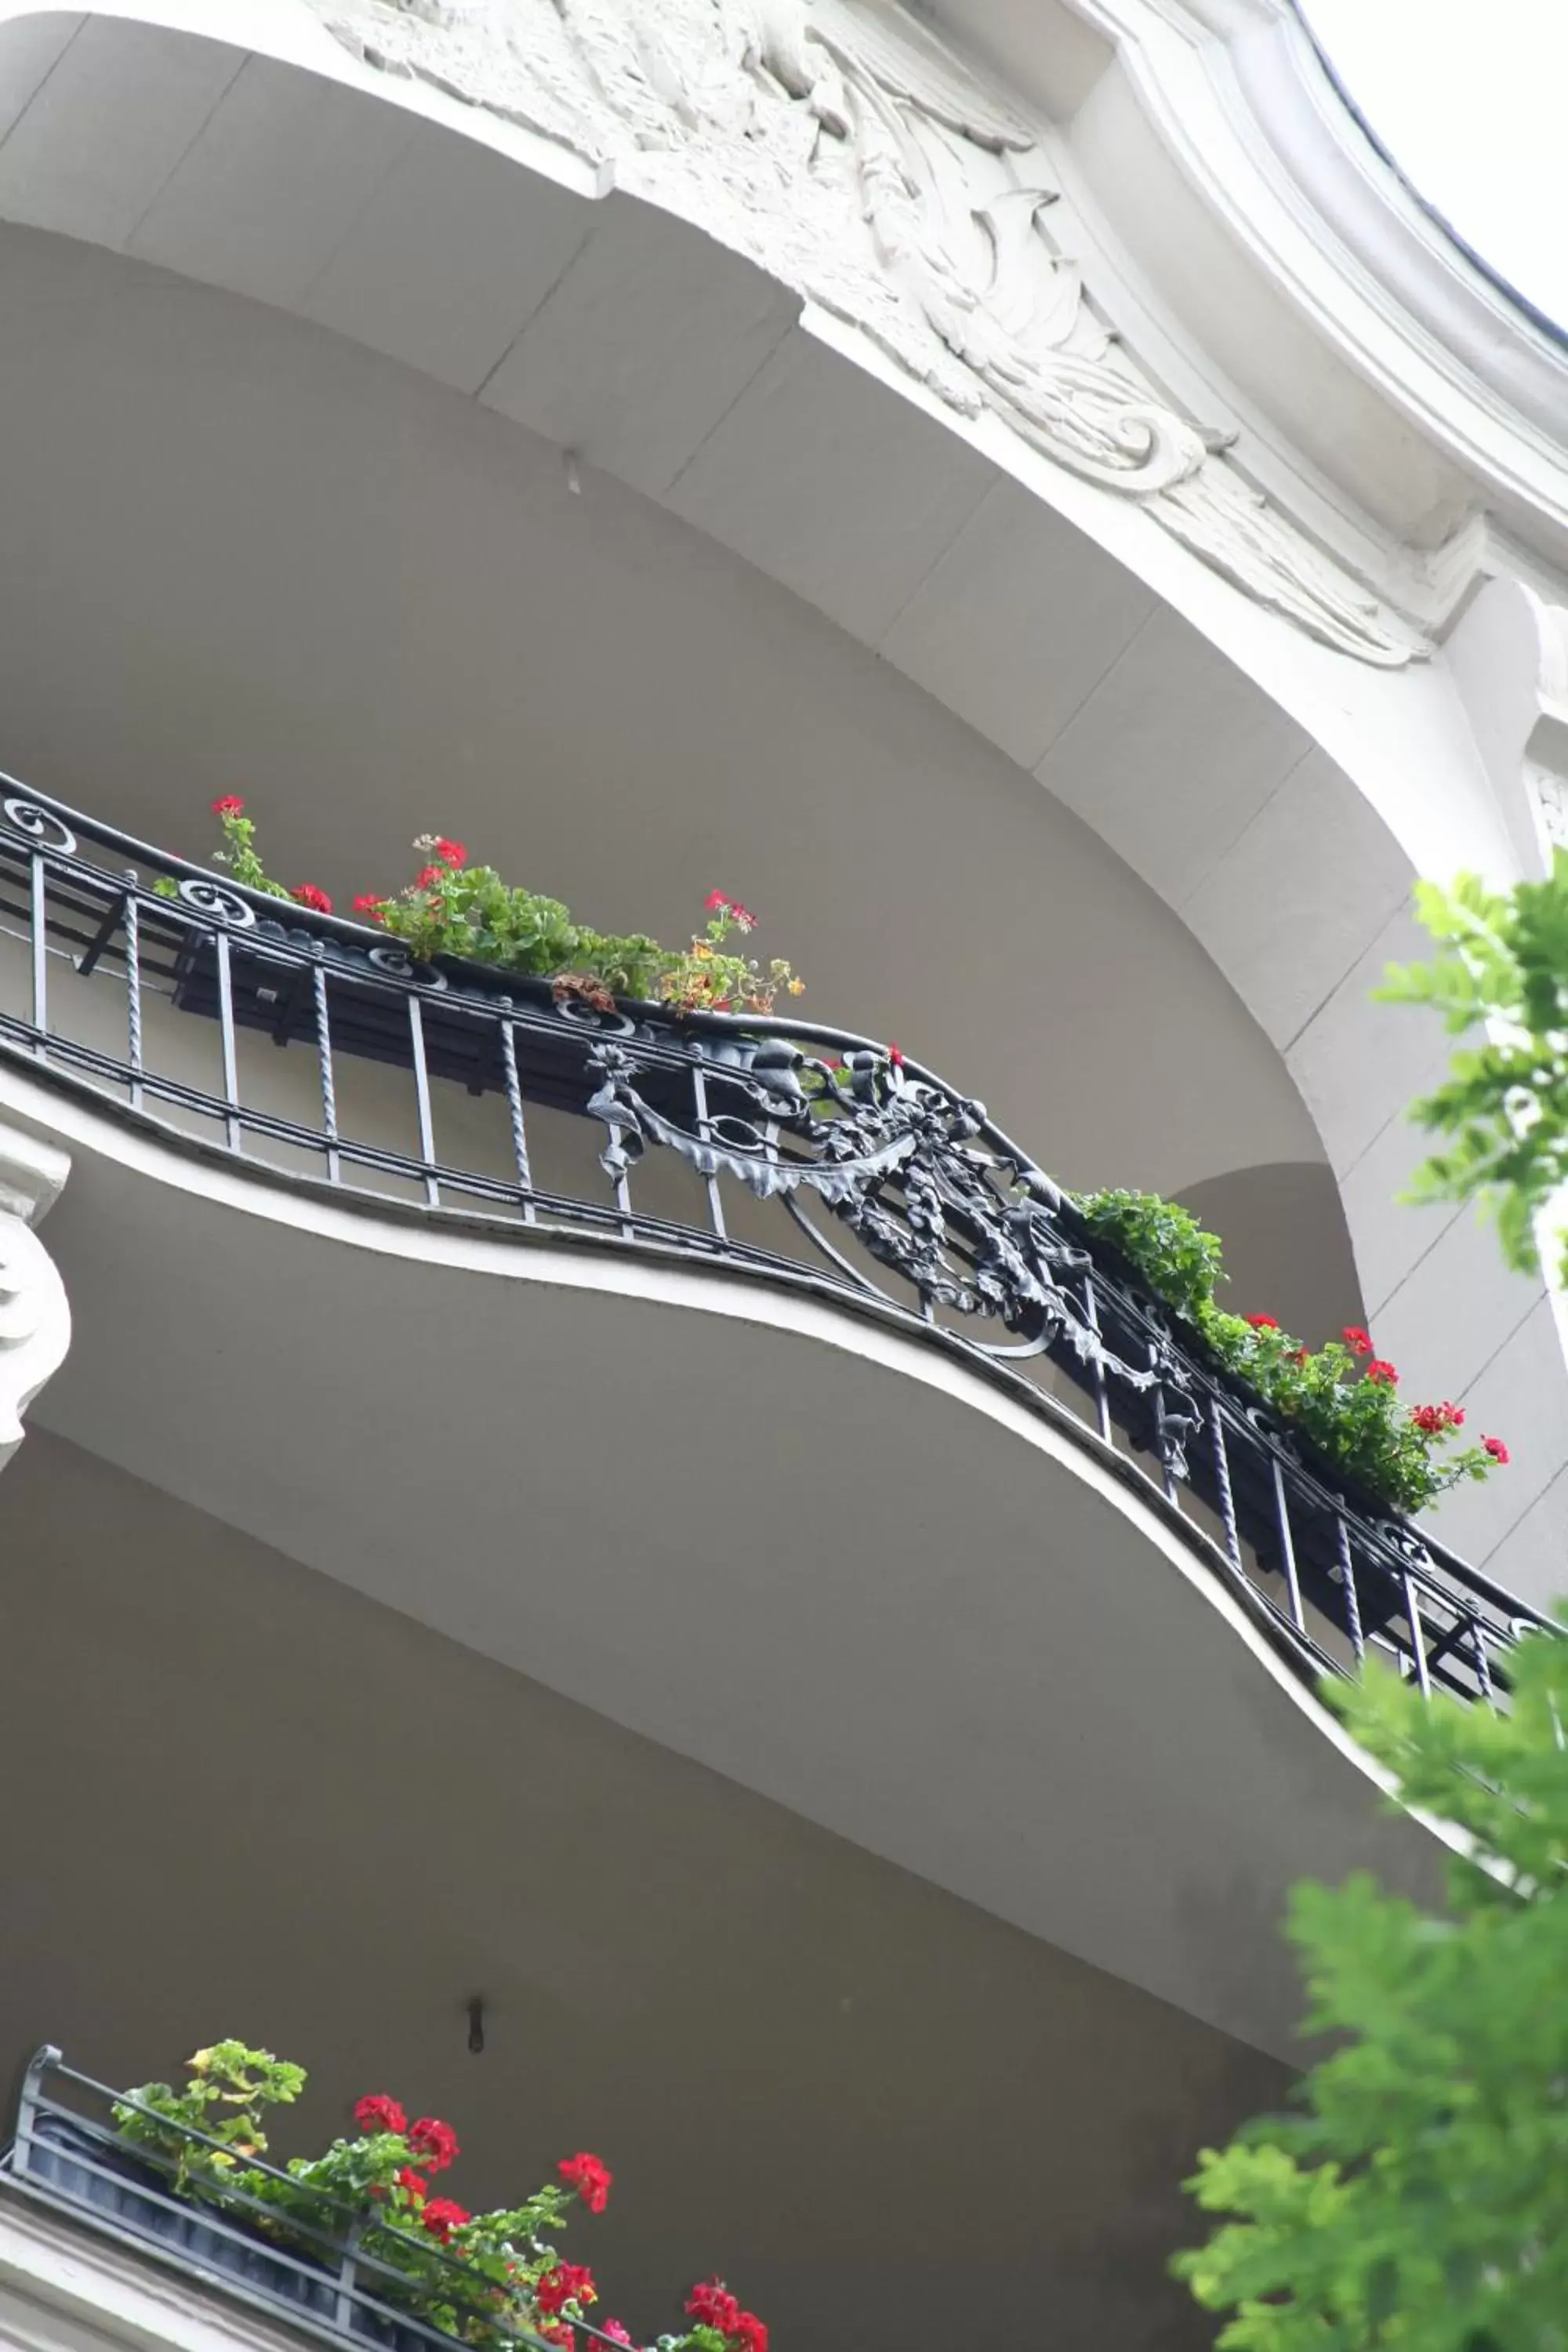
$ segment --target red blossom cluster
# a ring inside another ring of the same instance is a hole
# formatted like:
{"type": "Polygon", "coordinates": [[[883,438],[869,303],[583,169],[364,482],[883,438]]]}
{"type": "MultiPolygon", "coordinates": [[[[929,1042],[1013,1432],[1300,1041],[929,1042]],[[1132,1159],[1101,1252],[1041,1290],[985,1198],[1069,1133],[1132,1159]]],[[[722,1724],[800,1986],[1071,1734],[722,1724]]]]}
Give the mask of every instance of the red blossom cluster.
{"type": "Polygon", "coordinates": [[[1245,1316],[1242,1319],[1254,1329],[1279,1330],[1280,1327],[1277,1319],[1268,1314],[1256,1313],[1245,1316]]]}
{"type": "Polygon", "coordinates": [[[246,804],[242,797],[230,793],[216,798],[211,804],[212,813],[221,819],[242,814],[246,804]]]}
{"type": "Polygon", "coordinates": [[[710,914],[723,913],[729,916],[742,932],[749,932],[755,928],[758,920],[754,914],[741,902],[730,898],[726,894],[715,889],[710,891],[704,901],[705,908],[710,914]]]}
{"type": "Polygon", "coordinates": [[[443,2244],[448,2241],[454,2230],[468,2222],[471,2217],[467,2210],[450,2199],[440,2198],[428,2200],[424,2206],[419,2217],[422,2226],[443,2244]]]}
{"type": "Polygon", "coordinates": [[[551,2269],[542,2273],[535,2283],[533,2295],[538,2310],[547,2317],[557,2317],[569,2300],[580,2306],[591,2304],[597,2300],[597,2291],[591,2268],[558,2260],[551,2269]]]}
{"type": "Polygon", "coordinates": [[[1481,1444],[1486,1453],[1500,1465],[1507,1465],[1510,1459],[1510,1449],[1500,1438],[1482,1435],[1481,1444]]]}
{"type": "Polygon", "coordinates": [[[440,2119],[427,2116],[416,2119],[408,2131],[409,2144],[415,2154],[426,2161],[433,2173],[448,2168],[459,2152],[459,2143],[452,2127],[440,2119]]]}
{"type": "Polygon", "coordinates": [[[1368,1333],[1362,1327],[1349,1326],[1342,1328],[1342,1337],[1343,1342],[1355,1355],[1370,1355],[1373,1351],[1373,1343],[1368,1333]]]}
{"type": "Polygon", "coordinates": [[[768,2328],[755,2315],[742,2309],[720,2277],[693,2285],[684,2306],[687,2314],[700,2324],[714,2328],[742,2352],[768,2352],[768,2328]]]}
{"type": "Polygon", "coordinates": [[[1367,1381],[1375,1385],[1385,1385],[1391,1388],[1397,1385],[1399,1375],[1395,1367],[1385,1360],[1374,1358],[1367,1366],[1364,1376],[1367,1381]]]}
{"type": "Polygon", "coordinates": [[[1410,1418],[1415,1426],[1425,1435],[1437,1435],[1449,1429],[1456,1429],[1463,1425],[1466,1416],[1465,1410],[1447,1401],[1437,1404],[1419,1405],[1411,1409],[1410,1418]]]}
{"type": "Polygon", "coordinates": [[[313,911],[325,914],[332,913],[333,903],[329,894],[311,883],[304,883],[296,887],[289,895],[295,901],[313,911]]]}
{"type": "Polygon", "coordinates": [[[902,1068],[906,1058],[897,1044],[889,1044],[887,1048],[887,1055],[890,1066],[896,1068],[902,1068]]]}
{"type": "Polygon", "coordinates": [[[601,2158],[586,2150],[557,2162],[556,2169],[559,2177],[576,2192],[591,2213],[599,2214],[606,2209],[613,2176],[601,2158]]]}
{"type": "Polygon", "coordinates": [[[399,2102],[386,2095],[368,2095],[359,2099],[353,2109],[354,2119],[363,2131],[405,2134],[407,2130],[407,2116],[399,2102]]]}
{"type": "Polygon", "coordinates": [[[390,902],[384,898],[374,894],[365,893],[355,896],[353,902],[353,909],[355,914],[374,917],[390,902]]]}

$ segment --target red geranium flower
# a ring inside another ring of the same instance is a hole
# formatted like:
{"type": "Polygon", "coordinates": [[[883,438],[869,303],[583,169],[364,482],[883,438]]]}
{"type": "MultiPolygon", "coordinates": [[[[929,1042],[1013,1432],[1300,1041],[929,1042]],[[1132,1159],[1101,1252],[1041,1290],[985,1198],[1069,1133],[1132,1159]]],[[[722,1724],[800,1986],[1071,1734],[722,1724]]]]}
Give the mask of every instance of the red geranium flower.
{"type": "Polygon", "coordinates": [[[332,901],[329,895],[313,884],[304,883],[295,887],[290,895],[295,901],[312,910],[326,914],[332,912],[332,901]]]}
{"type": "Polygon", "coordinates": [[[428,2194],[429,2181],[413,2168],[405,2167],[395,2175],[395,2184],[403,2189],[410,2197],[423,2200],[428,2194]]]}
{"type": "Polygon", "coordinates": [[[242,814],[246,804],[242,797],[230,793],[216,798],[211,804],[212,813],[221,818],[242,814]]]}
{"type": "Polygon", "coordinates": [[[602,2336],[619,2345],[628,2347],[634,2346],[634,2339],[629,2332],[618,2319],[606,2318],[599,2328],[602,2336]]]}
{"type": "Polygon", "coordinates": [[[408,2131],[409,2145],[416,2154],[426,2160],[432,2172],[447,2168],[459,2152],[459,2145],[454,2129],[444,2121],[427,2116],[416,2119],[408,2131]]]}
{"type": "Polygon", "coordinates": [[[358,894],[353,899],[353,911],[358,915],[375,915],[389,902],[384,898],[374,894],[358,894]]]}
{"type": "Polygon", "coordinates": [[[1507,1465],[1510,1460],[1510,1449],[1500,1437],[1483,1436],[1481,1443],[1487,1454],[1500,1465],[1507,1465]]]}
{"type": "Polygon", "coordinates": [[[1366,1367],[1365,1378],[1367,1381],[1377,1385],[1396,1386],[1399,1377],[1396,1368],[1386,1360],[1375,1359],[1366,1367]]]}
{"type": "Polygon", "coordinates": [[[538,2309],[548,2317],[557,2315],[569,2300],[581,2305],[596,2302],[597,2291],[590,2267],[558,2261],[552,2269],[542,2273],[536,2282],[533,2292],[538,2309]]]}
{"type": "Polygon", "coordinates": [[[1372,1353],[1373,1343],[1368,1333],[1360,1327],[1343,1327],[1342,1337],[1344,1343],[1353,1353],[1360,1355],[1372,1353]]]}
{"type": "Polygon", "coordinates": [[[416,887],[428,889],[444,884],[447,878],[446,870],[441,865],[430,864],[422,868],[416,878],[416,887]]]}
{"type": "Polygon", "coordinates": [[[1418,1406],[1412,1409],[1410,1417],[1414,1424],[1425,1434],[1433,1435],[1461,1425],[1465,1417],[1464,1410],[1446,1401],[1438,1404],[1418,1406]]]}
{"type": "Polygon", "coordinates": [[[357,2102],[353,2110],[354,2119],[363,2131],[404,2134],[407,2128],[406,2113],[396,2100],[385,2095],[366,2095],[357,2102]]]}
{"type": "Polygon", "coordinates": [[[464,845],[444,837],[438,837],[434,844],[434,856],[449,867],[455,868],[462,866],[466,861],[467,852],[464,845]]]}
{"type": "Polygon", "coordinates": [[[731,910],[731,903],[726,895],[715,888],[710,891],[704,902],[705,910],[711,913],[722,910],[727,911],[731,910]]]}
{"type": "Polygon", "coordinates": [[[765,2324],[752,2313],[742,2310],[738,2314],[731,2333],[744,2348],[744,2352],[768,2352],[769,2332],[765,2324]]]}
{"type": "Polygon", "coordinates": [[[1289,1360],[1300,1367],[1304,1367],[1310,1360],[1310,1350],[1303,1346],[1291,1352],[1289,1360]]]}
{"type": "Polygon", "coordinates": [[[721,2279],[717,2277],[693,2286],[685,2303],[685,2313],[700,2324],[713,2326],[728,2336],[735,2332],[741,2316],[741,2308],[736,2298],[727,2290],[721,2279]]]}
{"type": "Polygon", "coordinates": [[[537,2332],[548,2341],[563,2348],[563,2352],[573,2352],[575,2342],[574,2334],[571,2327],[562,2323],[554,2323],[541,2327],[537,2332]]]}
{"type": "Polygon", "coordinates": [[[886,1049],[889,1061],[891,1066],[900,1068],[904,1066],[905,1057],[897,1044],[889,1044],[886,1049]]]}
{"type": "Polygon", "coordinates": [[[756,927],[757,919],[752,911],[740,902],[731,901],[728,911],[742,932],[749,932],[756,927]]]}
{"type": "Polygon", "coordinates": [[[1247,1315],[1242,1319],[1255,1329],[1268,1329],[1278,1330],[1280,1327],[1277,1319],[1267,1314],[1256,1313],[1247,1315]]]}
{"type": "Polygon", "coordinates": [[[430,2200],[424,2207],[420,2219],[424,2228],[444,2244],[448,2241],[454,2230],[465,2224],[470,2218],[468,2211],[450,2199],[430,2200]]]}
{"type": "Polygon", "coordinates": [[[613,2176],[601,2158],[592,2153],[582,2151],[557,2163],[557,2174],[578,2193],[590,2212],[597,2214],[605,2210],[613,2176]]]}

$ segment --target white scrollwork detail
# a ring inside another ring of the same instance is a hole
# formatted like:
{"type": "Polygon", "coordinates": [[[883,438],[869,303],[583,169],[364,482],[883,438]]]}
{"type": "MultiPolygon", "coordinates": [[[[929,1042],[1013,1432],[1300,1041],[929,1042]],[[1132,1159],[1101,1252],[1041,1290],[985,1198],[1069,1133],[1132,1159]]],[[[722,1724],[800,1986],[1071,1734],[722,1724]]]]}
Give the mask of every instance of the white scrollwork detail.
{"type": "Polygon", "coordinates": [[[1336,650],[1394,668],[1429,651],[1422,638],[1318,548],[1248,480],[1221,439],[1182,415],[1142,377],[1089,299],[1077,266],[1051,244],[1046,219],[1058,193],[1035,125],[986,89],[925,29],[886,0],[312,0],[340,39],[374,66],[413,76],[613,166],[616,184],[691,220],[828,312],[856,327],[962,415],[996,415],[1033,449],[1100,487],[1134,499],[1156,523],[1240,589],[1336,650]]]}

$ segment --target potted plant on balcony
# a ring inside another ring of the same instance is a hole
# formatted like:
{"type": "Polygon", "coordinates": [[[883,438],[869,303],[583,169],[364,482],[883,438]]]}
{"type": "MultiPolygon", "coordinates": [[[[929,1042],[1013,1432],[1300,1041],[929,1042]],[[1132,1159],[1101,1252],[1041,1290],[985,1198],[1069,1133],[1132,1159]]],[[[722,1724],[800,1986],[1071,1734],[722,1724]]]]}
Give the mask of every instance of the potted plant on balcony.
{"type": "MultiPolygon", "coordinates": [[[[310,2311],[396,2352],[421,2352],[430,2330],[489,2352],[531,2340],[573,2350],[576,2331],[634,2350],[638,2341],[618,2319],[591,2319],[601,2297],[591,2267],[564,2259],[556,2242],[576,2210],[598,2216],[607,2205],[614,2176],[597,2154],[582,2149],[556,2162],[552,2178],[517,2204],[472,2213],[437,2187],[460,2153],[457,2132],[441,2117],[410,2116],[386,2093],[363,2095],[353,2108],[355,2134],[279,2168],[267,2161],[266,2111],[295,2101],[307,2084],[305,2069],[233,2039],[199,2049],[187,2063],[187,2084],[148,2083],[117,2099],[110,2136],[51,2111],[36,2128],[28,2168],[80,2201],[110,2211],[141,2234],[178,2245],[203,2266],[310,2311]]],[[[717,2277],[693,2284],[685,2300],[685,2328],[658,2336],[659,2352],[768,2352],[768,2328],[717,2277]]]]}
{"type": "MultiPolygon", "coordinates": [[[[563,902],[507,881],[494,866],[470,862],[465,844],[430,832],[412,845],[422,864],[396,895],[357,894],[352,902],[355,928],[316,924],[315,935],[332,954],[333,1044],[359,1055],[406,1065],[412,1053],[406,1000],[388,992],[377,971],[403,971],[442,992],[424,1006],[421,1045],[428,1070],[480,1092],[503,1087],[506,1074],[495,1055],[495,1028],[464,1015],[463,996],[530,995],[568,1013],[658,1009],[677,1019],[705,1013],[771,1013],[780,994],[799,995],[805,984],[782,957],[762,963],[742,948],[757,919],[744,904],[716,889],[707,895],[704,924],[683,948],[669,950],[647,934],[608,934],[576,919],[563,902]]],[[[257,826],[240,796],[229,793],[212,802],[224,840],[214,859],[242,889],[279,902],[276,925],[247,923],[227,935],[228,995],[237,1025],[267,1030],[279,1040],[308,1033],[314,1015],[308,967],[278,952],[289,906],[316,918],[334,916],[331,898],[312,882],[285,887],[268,874],[257,846],[257,826]]],[[[524,1096],[580,1109],[588,1094],[583,1043],[563,1027],[553,1051],[534,1034],[521,1076],[524,1096]]],[[[217,1018],[223,1012],[216,930],[186,923],[176,944],[175,1003],[185,1010],[217,1018]]],[[[171,876],[153,886],[165,899],[190,899],[190,891],[171,876]]]]}

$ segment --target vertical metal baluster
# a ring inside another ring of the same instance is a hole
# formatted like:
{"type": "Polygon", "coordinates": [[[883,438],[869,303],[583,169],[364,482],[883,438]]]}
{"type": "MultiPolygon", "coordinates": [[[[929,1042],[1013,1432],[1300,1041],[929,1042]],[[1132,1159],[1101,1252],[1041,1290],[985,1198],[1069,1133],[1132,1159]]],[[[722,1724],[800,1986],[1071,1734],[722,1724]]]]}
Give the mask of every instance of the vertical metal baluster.
{"type": "MultiPolygon", "coordinates": [[[[1097,1427],[1102,1441],[1110,1442],[1112,1433],[1109,1401],[1109,1385],[1101,1354],[1097,1350],[1093,1360],[1097,1427]]],[[[1086,1268],[1083,1277],[1086,1321],[1098,1340],[1101,1335],[1097,1300],[1092,1272],[1086,1268]]]]}
{"type": "Polygon", "coordinates": [[[1495,1706],[1495,1692],[1486,1649],[1484,1632],[1479,1618],[1472,1616],[1470,1620],[1470,1635],[1479,1682],[1483,1698],[1488,1705],[1495,1706]]]}
{"type": "Polygon", "coordinates": [[[27,2067],[19,2096],[12,2160],[14,2171],[24,2178],[31,2168],[31,2155],[43,2077],[49,2068],[60,2063],[62,2053],[57,2046],[46,2044],[39,2048],[27,2067]]]}
{"type": "Polygon", "coordinates": [[[335,2301],[334,2324],[341,2332],[353,2334],[357,2281],[357,2257],[363,2224],[356,2219],[350,2225],[345,2234],[343,2253],[339,2273],[335,2301]]]}
{"type": "Polygon", "coordinates": [[[416,1097],[421,1158],[424,1166],[426,1205],[439,1207],[439,1188],[434,1172],[435,1156],[431,1104],[424,1040],[421,1005],[417,995],[411,990],[406,999],[416,1097]]]}
{"type": "Polygon", "coordinates": [[[1298,1630],[1305,1631],[1305,1621],[1281,1465],[1278,1455],[1270,1455],[1278,1525],[1291,1619],[1298,1630]]]}
{"type": "Polygon", "coordinates": [[[142,991],[140,967],[139,904],[135,892],[136,877],[134,869],[126,869],[128,887],[123,914],[127,985],[128,1054],[131,1071],[130,1101],[132,1108],[142,1108],[143,1064],[142,991]]]}
{"type": "Polygon", "coordinates": [[[1364,1664],[1365,1644],[1352,1551],[1346,1521],[1342,1513],[1336,1514],[1336,1518],[1341,1579],[1345,1597],[1348,1629],[1357,1666],[1364,1664]]]}
{"type": "Polygon", "coordinates": [[[46,859],[41,852],[35,848],[30,861],[30,908],[32,969],[32,1023],[36,1034],[33,1051],[39,1059],[47,1059],[46,1039],[47,1034],[46,859]]]}
{"type": "Polygon", "coordinates": [[[342,1181],[342,1171],[327,982],[321,950],[318,944],[312,976],[314,1010],[323,1125],[327,1144],[325,1158],[329,1181],[336,1185],[342,1181]]]}
{"type": "Polygon", "coordinates": [[[242,1139],[238,1110],[237,1078],[229,944],[227,933],[219,921],[214,929],[218,982],[222,1055],[226,1098],[228,1108],[226,1113],[226,1132],[228,1148],[237,1152],[241,1148],[242,1139]]]}
{"type": "MultiPolygon", "coordinates": [[[[710,1139],[709,1117],[705,1073],[700,1062],[694,1062],[691,1073],[696,1132],[704,1142],[710,1139]]],[[[721,1241],[727,1238],[723,1204],[716,1174],[710,1173],[705,1181],[710,1222],[716,1237],[721,1241]]]]}
{"type": "Polygon", "coordinates": [[[1410,1628],[1413,1649],[1413,1659],[1418,1685],[1424,1697],[1431,1697],[1431,1686],[1425,1652],[1424,1629],[1413,1580],[1408,1570],[1402,1570],[1402,1577],[1407,1618],[1410,1628]]]}
{"type": "Polygon", "coordinates": [[[505,1011],[499,1024],[504,1083],[506,1091],[513,1151],[522,1196],[521,1211],[523,1222],[533,1224],[538,1219],[532,1197],[532,1181],[524,1117],[510,999],[501,999],[505,1011]]]}
{"type": "Polygon", "coordinates": [[[1230,1476],[1223,1412],[1219,1400],[1211,1400],[1210,1416],[1215,1464],[1227,1552],[1234,1565],[1240,1569],[1243,1564],[1230,1476]]]}

